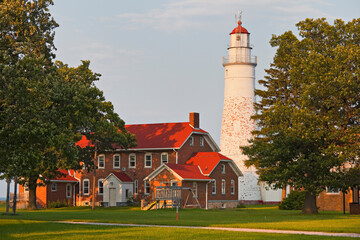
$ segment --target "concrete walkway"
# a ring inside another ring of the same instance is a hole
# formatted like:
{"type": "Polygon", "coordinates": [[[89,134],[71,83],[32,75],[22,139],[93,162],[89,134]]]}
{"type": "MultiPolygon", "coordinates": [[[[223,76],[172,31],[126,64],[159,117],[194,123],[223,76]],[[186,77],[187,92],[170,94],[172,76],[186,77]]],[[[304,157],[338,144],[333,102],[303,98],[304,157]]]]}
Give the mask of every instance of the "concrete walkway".
{"type": "Polygon", "coordinates": [[[288,234],[311,235],[325,236],[338,237],[345,237],[360,238],[360,234],[356,233],[338,233],[322,232],[306,231],[284,230],[259,229],[241,228],[237,228],[215,227],[209,227],[187,226],[179,226],[161,225],[157,225],[135,224],[129,224],[111,223],[89,222],[83,222],[63,221],[55,221],[58,223],[76,224],[89,225],[115,226],[128,227],[149,227],[172,228],[178,228],[193,229],[216,230],[224,231],[245,232],[265,233],[288,234]]]}

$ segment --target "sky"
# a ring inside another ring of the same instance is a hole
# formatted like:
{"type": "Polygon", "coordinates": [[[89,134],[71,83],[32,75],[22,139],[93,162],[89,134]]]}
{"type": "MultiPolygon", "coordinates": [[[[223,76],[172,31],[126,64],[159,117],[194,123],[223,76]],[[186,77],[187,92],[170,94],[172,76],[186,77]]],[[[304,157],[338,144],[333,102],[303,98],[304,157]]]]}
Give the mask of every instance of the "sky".
{"type": "MultiPolygon", "coordinates": [[[[230,40],[229,33],[236,27],[235,14],[241,9],[243,26],[250,32],[250,39],[253,49],[251,53],[259,58],[256,70],[256,82],[264,78],[265,70],[269,68],[276,50],[270,46],[269,41],[273,34],[278,35],[290,30],[297,33],[295,24],[306,18],[326,18],[330,23],[339,18],[348,21],[359,17],[360,1],[356,0],[196,0],[134,0],[130,1],[108,0],[103,1],[87,0],[54,0],[54,6],[50,6],[50,12],[60,26],[55,31],[56,59],[62,61],[70,66],[78,66],[82,60],[90,60],[92,70],[102,75],[96,85],[104,92],[105,98],[113,103],[115,111],[127,124],[173,122],[187,122],[189,112],[200,112],[200,127],[209,132],[219,146],[220,140],[224,84],[224,69],[222,65],[222,57],[227,55],[227,49],[230,40]]],[[[0,197],[5,197],[5,182],[0,180],[0,197]]]]}

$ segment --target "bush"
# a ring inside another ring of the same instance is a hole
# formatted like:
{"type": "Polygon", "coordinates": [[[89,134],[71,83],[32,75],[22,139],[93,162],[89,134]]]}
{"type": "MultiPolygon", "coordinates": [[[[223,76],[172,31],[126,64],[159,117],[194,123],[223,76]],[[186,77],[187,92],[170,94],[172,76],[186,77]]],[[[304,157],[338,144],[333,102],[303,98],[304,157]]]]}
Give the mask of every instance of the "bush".
{"type": "Polygon", "coordinates": [[[237,206],[237,208],[246,208],[246,207],[243,203],[239,203],[237,206]]]}
{"type": "Polygon", "coordinates": [[[284,198],[279,206],[279,209],[282,210],[300,210],[303,208],[305,199],[305,192],[303,191],[293,191],[285,198],[284,198]]]}
{"type": "Polygon", "coordinates": [[[58,200],[59,201],[51,202],[48,204],[48,208],[55,208],[68,207],[69,205],[68,203],[64,201],[65,202],[62,202],[58,200]]]}

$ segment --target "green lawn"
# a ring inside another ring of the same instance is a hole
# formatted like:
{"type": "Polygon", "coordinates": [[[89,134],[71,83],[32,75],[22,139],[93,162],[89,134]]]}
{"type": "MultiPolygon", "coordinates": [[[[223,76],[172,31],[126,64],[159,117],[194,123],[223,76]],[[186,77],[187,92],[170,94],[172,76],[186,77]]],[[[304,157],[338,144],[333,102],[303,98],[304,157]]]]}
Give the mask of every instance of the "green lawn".
{"type": "MultiPolygon", "coordinates": [[[[270,239],[277,239],[282,240],[291,239],[298,240],[329,239],[329,237],[299,235],[277,234],[255,233],[232,232],[211,230],[191,229],[181,229],[150,227],[125,227],[103,226],[94,226],[76,225],[38,221],[14,219],[0,219],[0,240],[13,239],[25,239],[29,240],[48,239],[97,239],[141,239],[178,240],[183,240],[190,239],[195,240],[222,239],[241,239],[245,240],[270,239]]],[[[349,239],[351,238],[339,237],[333,237],[330,239],[349,239]]]]}
{"type": "MultiPolygon", "coordinates": [[[[274,207],[253,206],[242,209],[231,209],[221,210],[217,209],[211,210],[191,209],[179,210],[179,222],[175,218],[175,211],[171,209],[147,211],[142,211],[137,208],[97,208],[92,212],[89,207],[82,207],[38,210],[34,211],[24,210],[19,210],[17,216],[12,216],[0,215],[0,219],[32,220],[41,221],[82,221],[103,222],[126,223],[169,225],[200,226],[211,226],[234,227],[252,228],[273,229],[335,232],[345,232],[360,233],[360,215],[344,215],[339,212],[322,212],[317,215],[303,215],[298,211],[282,211],[274,207]]],[[[0,208],[0,211],[4,212],[4,208],[0,208]]]]}

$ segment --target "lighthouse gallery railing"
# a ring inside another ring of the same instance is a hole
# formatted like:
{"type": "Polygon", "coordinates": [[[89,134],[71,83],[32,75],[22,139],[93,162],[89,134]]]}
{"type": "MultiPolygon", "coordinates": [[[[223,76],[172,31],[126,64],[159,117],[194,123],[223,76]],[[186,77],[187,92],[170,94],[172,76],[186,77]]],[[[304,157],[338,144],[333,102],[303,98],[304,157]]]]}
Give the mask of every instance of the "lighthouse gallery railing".
{"type": "Polygon", "coordinates": [[[257,56],[243,55],[239,55],[241,56],[237,56],[223,57],[223,65],[230,64],[242,63],[245,64],[257,64],[257,56]]]}

